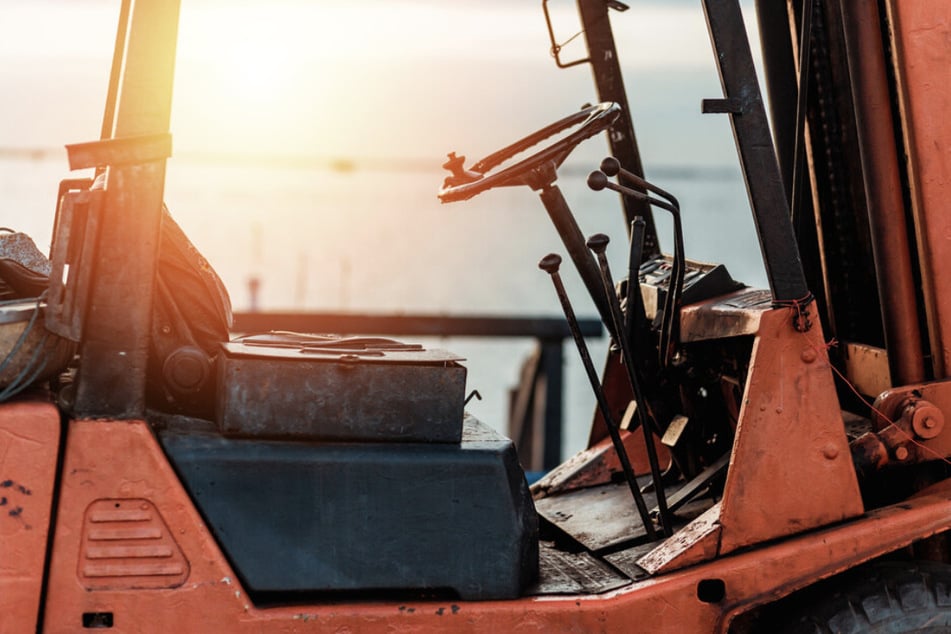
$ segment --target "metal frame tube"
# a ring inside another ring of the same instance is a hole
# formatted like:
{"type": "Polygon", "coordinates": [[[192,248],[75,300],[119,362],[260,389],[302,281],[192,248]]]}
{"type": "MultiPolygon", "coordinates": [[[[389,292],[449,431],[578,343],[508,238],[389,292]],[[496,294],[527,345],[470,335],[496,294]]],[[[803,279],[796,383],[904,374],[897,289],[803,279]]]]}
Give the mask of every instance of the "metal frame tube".
{"type": "Polygon", "coordinates": [[[841,0],[841,8],[856,121],[873,254],[892,383],[898,385],[920,382],[926,378],[916,292],[898,158],[894,130],[895,122],[888,83],[878,4],[864,0],[841,0]]]}

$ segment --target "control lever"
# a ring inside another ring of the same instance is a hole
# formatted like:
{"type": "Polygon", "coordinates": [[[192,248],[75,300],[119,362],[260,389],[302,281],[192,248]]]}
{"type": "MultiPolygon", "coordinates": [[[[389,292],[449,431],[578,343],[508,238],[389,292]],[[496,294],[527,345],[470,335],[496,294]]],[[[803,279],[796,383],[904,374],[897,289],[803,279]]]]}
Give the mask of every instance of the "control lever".
{"type": "Polygon", "coordinates": [[[643,431],[645,447],[649,460],[654,490],[656,493],[661,527],[667,534],[671,534],[671,527],[665,492],[652,432],[661,433],[656,421],[648,412],[649,407],[643,394],[637,374],[633,354],[617,296],[614,290],[614,283],[606,256],[606,249],[610,238],[602,232],[590,237],[586,243],[588,247],[596,256],[600,267],[604,289],[609,298],[617,344],[620,346],[623,361],[636,402],[635,414],[643,431]]]}
{"type": "Polygon", "coordinates": [[[631,222],[630,241],[630,248],[628,264],[628,280],[626,298],[626,306],[627,310],[626,319],[627,332],[637,336],[637,342],[640,343],[640,333],[647,327],[646,311],[640,288],[639,277],[640,265],[643,255],[643,247],[646,231],[646,222],[643,217],[638,216],[631,222]]]}
{"type": "MultiPolygon", "coordinates": [[[[569,299],[558,271],[562,260],[559,255],[552,253],[539,260],[538,267],[550,275],[574,340],[578,349],[585,371],[595,395],[598,406],[610,435],[616,452],[649,541],[656,541],[657,535],[652,520],[634,475],[626,449],[620,436],[619,428],[612,415],[611,410],[598,377],[569,299]]],[[[658,489],[659,495],[662,495],[662,489],[658,489]]]]}
{"type": "Polygon", "coordinates": [[[685,262],[681,216],[679,204],[675,197],[664,190],[651,184],[633,173],[622,169],[616,159],[608,157],[601,164],[602,170],[593,171],[588,177],[587,182],[591,190],[599,191],[607,188],[627,196],[646,201],[650,204],[670,212],[673,218],[675,239],[673,261],[673,273],[665,299],[661,329],[659,357],[661,367],[668,367],[679,337],[679,324],[680,302],[685,271],[685,262]],[[620,174],[642,189],[656,193],[667,200],[662,200],[640,191],[610,181],[607,173],[620,174]]]}
{"type": "Polygon", "coordinates": [[[551,184],[542,189],[539,195],[552,223],[559,235],[587,290],[599,313],[602,320],[609,329],[612,321],[608,300],[603,291],[597,266],[586,248],[584,237],[562,193],[557,185],[551,184]]]}

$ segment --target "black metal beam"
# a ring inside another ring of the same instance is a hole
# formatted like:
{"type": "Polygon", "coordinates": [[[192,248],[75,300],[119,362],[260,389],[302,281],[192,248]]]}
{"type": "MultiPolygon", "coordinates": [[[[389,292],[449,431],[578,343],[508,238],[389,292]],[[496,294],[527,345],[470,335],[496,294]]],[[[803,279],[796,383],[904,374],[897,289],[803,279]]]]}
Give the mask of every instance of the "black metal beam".
{"type": "MultiPolygon", "coordinates": [[[[588,51],[588,60],[591,66],[598,93],[599,102],[610,101],[621,105],[621,115],[609,132],[609,144],[612,155],[616,157],[624,168],[643,177],[644,171],[634,130],[631,113],[609,17],[609,3],[604,0],[577,0],[578,7],[588,51]]],[[[643,217],[646,223],[643,256],[645,260],[660,253],[660,248],[651,208],[645,201],[627,197],[622,197],[627,228],[637,215],[643,217]]]]}
{"type": "Polygon", "coordinates": [[[797,92],[796,70],[787,4],[773,0],[756,0],[756,13],[758,21],[766,87],[770,97],[769,101],[773,134],[787,198],[791,197],[795,135],[797,92]]]}
{"type": "Polygon", "coordinates": [[[774,302],[780,303],[806,300],[811,297],[805,278],[792,223],[784,185],[776,155],[740,7],[738,0],[702,0],[725,99],[738,101],[741,111],[729,114],[744,176],[769,283],[774,302]]]}

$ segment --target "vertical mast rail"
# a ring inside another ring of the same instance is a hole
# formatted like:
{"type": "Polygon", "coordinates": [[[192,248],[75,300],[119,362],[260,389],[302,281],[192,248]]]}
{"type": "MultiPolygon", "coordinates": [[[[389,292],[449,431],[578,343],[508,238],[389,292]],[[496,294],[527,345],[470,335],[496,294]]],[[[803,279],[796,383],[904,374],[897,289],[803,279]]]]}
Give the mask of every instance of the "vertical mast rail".
{"type": "Polygon", "coordinates": [[[728,111],[742,168],[774,303],[798,302],[811,298],[792,226],[786,193],[772,139],[738,0],[702,0],[725,99],[704,102],[705,111],[728,111]]]}
{"type": "MultiPolygon", "coordinates": [[[[147,361],[153,304],[153,289],[160,236],[166,159],[159,158],[145,163],[109,166],[106,172],[105,200],[102,211],[99,241],[90,260],[82,264],[93,267],[93,277],[80,352],[81,366],[78,373],[75,412],[80,417],[138,418],[144,415],[147,361]]],[[[124,65],[116,100],[112,139],[168,134],[179,10],[179,0],[135,0],[127,27],[124,65]]]]}
{"type": "MultiPolygon", "coordinates": [[[[615,102],[621,106],[621,115],[609,132],[610,153],[617,158],[625,169],[643,177],[644,171],[634,130],[631,113],[624,85],[618,56],[608,14],[609,3],[604,0],[578,0],[578,6],[591,66],[597,88],[599,101],[615,102]]],[[[660,249],[652,211],[646,202],[623,196],[625,224],[628,228],[636,217],[643,217],[646,223],[643,252],[644,259],[660,254],[660,249]]]]}

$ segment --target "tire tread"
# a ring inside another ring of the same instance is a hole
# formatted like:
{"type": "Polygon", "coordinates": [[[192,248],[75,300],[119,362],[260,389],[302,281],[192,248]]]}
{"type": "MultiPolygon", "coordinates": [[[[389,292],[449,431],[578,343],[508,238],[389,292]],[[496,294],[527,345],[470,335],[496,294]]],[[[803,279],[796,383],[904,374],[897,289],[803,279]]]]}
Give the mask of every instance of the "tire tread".
{"type": "Polygon", "coordinates": [[[776,614],[779,618],[772,621],[777,627],[762,630],[792,634],[846,634],[924,632],[951,632],[951,566],[933,562],[876,562],[820,583],[791,597],[776,614]]]}

